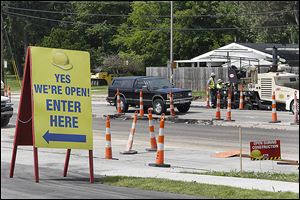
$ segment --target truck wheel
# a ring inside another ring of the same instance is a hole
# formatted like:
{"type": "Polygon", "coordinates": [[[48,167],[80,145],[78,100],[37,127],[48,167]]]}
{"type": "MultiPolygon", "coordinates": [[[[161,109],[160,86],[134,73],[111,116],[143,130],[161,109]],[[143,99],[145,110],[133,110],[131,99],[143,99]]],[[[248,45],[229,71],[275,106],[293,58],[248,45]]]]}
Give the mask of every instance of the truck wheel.
{"type": "MultiPolygon", "coordinates": [[[[122,97],[120,97],[121,105],[121,109],[123,113],[124,111],[124,113],[128,111],[128,105],[126,103],[125,99],[122,97]]],[[[116,111],[117,109],[117,98],[115,101],[116,111]]]]}
{"type": "Polygon", "coordinates": [[[6,119],[1,119],[1,127],[3,127],[7,126],[10,120],[10,118],[4,118],[6,119]]]}
{"type": "MultiPolygon", "coordinates": [[[[290,105],[290,110],[294,115],[295,111],[294,104],[294,100],[293,100],[290,105]]],[[[297,106],[298,116],[299,114],[299,100],[297,100],[297,106]]]]}
{"type": "Polygon", "coordinates": [[[163,101],[160,99],[156,99],[153,104],[153,112],[154,110],[155,114],[160,115],[161,115],[161,114],[166,112],[166,106],[165,106],[163,101]]]}
{"type": "Polygon", "coordinates": [[[187,113],[189,111],[190,107],[190,103],[186,103],[188,104],[184,104],[177,106],[178,111],[181,113],[187,113]]]}

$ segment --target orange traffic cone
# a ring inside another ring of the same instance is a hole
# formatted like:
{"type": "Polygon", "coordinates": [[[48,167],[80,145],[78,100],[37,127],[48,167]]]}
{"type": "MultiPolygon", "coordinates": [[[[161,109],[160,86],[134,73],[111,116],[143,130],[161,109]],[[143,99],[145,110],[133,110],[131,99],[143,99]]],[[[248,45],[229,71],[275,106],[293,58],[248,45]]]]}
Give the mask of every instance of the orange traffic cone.
{"type": "Polygon", "coordinates": [[[128,141],[126,150],[122,152],[119,153],[124,154],[137,154],[137,151],[133,150],[132,149],[134,136],[136,128],[137,119],[138,115],[138,111],[137,110],[134,114],[134,116],[132,125],[128,141]]]}
{"type": "Polygon", "coordinates": [[[232,99],[231,89],[228,89],[228,96],[227,103],[228,101],[227,109],[226,120],[224,121],[235,121],[231,119],[231,99],[232,101],[231,97],[232,99]]]}
{"type": "Polygon", "coordinates": [[[240,94],[240,99],[239,106],[239,110],[243,110],[244,108],[243,95],[243,88],[241,85],[240,94]]]}
{"type": "Polygon", "coordinates": [[[116,93],[117,97],[117,112],[118,114],[122,114],[121,104],[120,95],[119,89],[117,89],[117,95],[116,93]]]}
{"type": "Polygon", "coordinates": [[[175,116],[175,112],[174,105],[173,96],[172,92],[169,93],[170,101],[170,112],[173,117],[175,116]]]}
{"type": "Polygon", "coordinates": [[[151,147],[146,149],[146,151],[157,151],[157,144],[154,132],[153,118],[152,113],[152,111],[150,107],[148,110],[149,125],[150,141],[150,145],[151,147]]]}
{"type": "Polygon", "coordinates": [[[143,101],[143,94],[141,89],[140,91],[140,116],[143,117],[144,116],[144,112],[143,101]]]}
{"type": "Polygon", "coordinates": [[[107,116],[106,123],[106,146],[105,155],[105,159],[112,159],[112,153],[111,140],[110,125],[110,118],[111,117],[107,116]]]}
{"type": "Polygon", "coordinates": [[[277,118],[276,105],[275,92],[273,92],[272,99],[272,121],[268,122],[271,123],[279,123],[282,121],[278,121],[277,118]]]}
{"type": "Polygon", "coordinates": [[[294,94],[294,123],[291,124],[294,125],[299,125],[299,115],[298,117],[299,113],[298,115],[299,110],[298,112],[299,107],[297,97],[297,91],[295,91],[294,94]]]}
{"type": "Polygon", "coordinates": [[[206,106],[209,110],[210,106],[209,93],[209,87],[207,87],[206,92],[206,102],[207,104],[206,106]]]}
{"type": "Polygon", "coordinates": [[[217,94],[217,98],[216,113],[216,118],[212,120],[224,120],[222,119],[221,119],[220,106],[220,93],[218,90],[217,94]]]}
{"type": "Polygon", "coordinates": [[[165,116],[164,113],[161,117],[160,124],[159,133],[158,142],[158,146],[156,159],[156,163],[150,163],[149,166],[156,167],[165,167],[167,168],[171,166],[169,164],[164,164],[164,120],[165,116]]]}

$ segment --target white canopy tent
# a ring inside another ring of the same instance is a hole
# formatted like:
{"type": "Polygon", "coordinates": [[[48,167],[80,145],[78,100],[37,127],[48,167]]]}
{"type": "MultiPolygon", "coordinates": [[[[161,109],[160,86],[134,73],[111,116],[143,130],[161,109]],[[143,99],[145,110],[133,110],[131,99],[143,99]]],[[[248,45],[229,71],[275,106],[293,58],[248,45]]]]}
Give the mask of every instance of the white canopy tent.
{"type": "MultiPolygon", "coordinates": [[[[212,66],[226,67],[229,65],[234,65],[239,68],[239,67],[254,66],[268,66],[272,65],[272,55],[235,43],[232,43],[227,45],[193,58],[189,60],[179,60],[175,61],[177,67],[183,63],[187,63],[194,67],[214,67],[212,66]],[[200,63],[206,63],[204,66],[200,63]]],[[[285,62],[285,59],[278,57],[280,62],[285,62]]]]}

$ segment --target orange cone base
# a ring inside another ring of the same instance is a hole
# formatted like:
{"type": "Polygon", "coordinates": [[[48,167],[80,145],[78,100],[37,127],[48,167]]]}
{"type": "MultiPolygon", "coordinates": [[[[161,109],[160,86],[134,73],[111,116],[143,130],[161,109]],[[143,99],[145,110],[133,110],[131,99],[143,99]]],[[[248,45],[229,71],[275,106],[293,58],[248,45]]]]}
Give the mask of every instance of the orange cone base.
{"type": "Polygon", "coordinates": [[[225,120],[221,118],[220,119],[214,118],[211,120],[225,120]]]}
{"type": "Polygon", "coordinates": [[[131,155],[139,153],[138,152],[134,150],[128,150],[130,151],[124,151],[119,153],[125,155],[131,155]]]}
{"type": "Polygon", "coordinates": [[[106,158],[106,157],[103,159],[110,160],[120,160],[117,158],[106,158]]]}
{"type": "Polygon", "coordinates": [[[277,121],[279,120],[275,121],[271,121],[268,123],[280,123],[282,121],[277,121]]]}
{"type": "Polygon", "coordinates": [[[155,148],[146,148],[145,150],[149,152],[157,152],[157,149],[155,148]]]}
{"type": "Polygon", "coordinates": [[[153,163],[149,163],[149,166],[154,167],[158,167],[169,168],[172,166],[169,164],[159,164],[153,163]]]}
{"type": "Polygon", "coordinates": [[[227,122],[234,121],[236,121],[231,119],[229,120],[225,119],[227,120],[223,120],[227,122]]]}

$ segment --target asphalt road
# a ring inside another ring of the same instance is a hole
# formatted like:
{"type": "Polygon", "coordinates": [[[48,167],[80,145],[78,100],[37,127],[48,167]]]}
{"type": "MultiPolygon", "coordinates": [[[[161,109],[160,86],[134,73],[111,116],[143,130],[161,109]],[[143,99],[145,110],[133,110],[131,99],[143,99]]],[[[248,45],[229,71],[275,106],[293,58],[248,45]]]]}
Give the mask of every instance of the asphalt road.
{"type": "MultiPolygon", "coordinates": [[[[176,123],[165,121],[165,128],[166,140],[168,144],[178,146],[187,146],[195,148],[206,146],[208,147],[237,148],[239,139],[238,136],[238,128],[236,127],[213,126],[209,125],[201,125],[180,123],[176,123]]],[[[251,141],[280,139],[285,154],[290,154],[294,156],[299,156],[299,136],[298,131],[294,131],[252,128],[242,128],[243,136],[243,143],[247,145],[251,141]]],[[[132,120],[111,119],[111,131],[114,139],[120,138],[121,139],[127,139],[131,126],[132,120]]],[[[139,120],[136,126],[137,133],[135,136],[135,141],[148,141],[148,133],[149,129],[147,120],[139,120]]],[[[106,122],[104,117],[97,117],[93,116],[93,130],[105,133],[105,124],[106,122]]],[[[17,115],[15,113],[11,119],[10,124],[15,124],[17,115]]],[[[154,120],[155,129],[158,133],[159,122],[154,120]]]]}
{"type": "Polygon", "coordinates": [[[40,183],[33,183],[31,179],[28,178],[28,174],[32,174],[32,166],[18,164],[18,167],[22,169],[22,173],[20,173],[13,178],[8,178],[9,170],[9,164],[1,162],[1,199],[54,199],[106,199],[195,199],[196,197],[184,195],[180,195],[168,193],[148,191],[142,190],[118,187],[105,185],[101,183],[101,177],[97,176],[96,175],[94,184],[90,184],[87,178],[89,175],[77,173],[75,174],[69,173],[69,178],[57,178],[57,174],[61,174],[61,171],[45,168],[41,168],[43,178],[40,183]]]}
{"type": "MultiPolygon", "coordinates": [[[[204,148],[218,148],[227,149],[239,147],[239,131],[237,127],[229,127],[205,125],[188,124],[180,123],[179,124],[166,121],[165,124],[165,138],[166,142],[169,146],[182,147],[187,147],[200,150],[204,148]]],[[[253,128],[242,128],[243,136],[243,143],[246,148],[250,141],[280,139],[283,153],[293,156],[299,156],[299,135],[298,131],[293,131],[253,128]]],[[[115,120],[111,120],[111,131],[115,139],[122,138],[127,138],[131,125],[131,120],[125,120],[117,119],[115,120]]],[[[147,141],[148,135],[148,121],[142,121],[138,121],[136,129],[137,133],[135,137],[135,141],[147,141]]],[[[93,118],[93,130],[98,130],[103,133],[105,133],[105,119],[99,118],[93,118]]],[[[156,134],[158,131],[159,123],[158,121],[154,122],[156,134]]]]}

